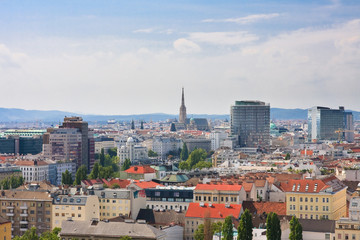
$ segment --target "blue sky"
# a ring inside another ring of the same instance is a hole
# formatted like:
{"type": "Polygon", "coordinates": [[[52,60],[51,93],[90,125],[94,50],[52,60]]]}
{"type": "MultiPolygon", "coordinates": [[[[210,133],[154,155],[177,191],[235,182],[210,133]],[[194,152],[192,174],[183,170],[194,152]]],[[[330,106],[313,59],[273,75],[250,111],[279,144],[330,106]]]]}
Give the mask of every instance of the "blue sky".
{"type": "Polygon", "coordinates": [[[1,107],[12,107],[30,109],[51,109],[100,114],[127,114],[160,112],[177,113],[180,103],[181,86],[185,86],[186,102],[189,113],[228,113],[231,105],[236,100],[254,99],[269,102],[272,107],[295,108],[308,108],[315,105],[334,107],[343,105],[348,109],[360,110],[358,91],[360,87],[360,1],[164,1],[145,1],[0,1],[0,76],[2,88],[1,107]]]}

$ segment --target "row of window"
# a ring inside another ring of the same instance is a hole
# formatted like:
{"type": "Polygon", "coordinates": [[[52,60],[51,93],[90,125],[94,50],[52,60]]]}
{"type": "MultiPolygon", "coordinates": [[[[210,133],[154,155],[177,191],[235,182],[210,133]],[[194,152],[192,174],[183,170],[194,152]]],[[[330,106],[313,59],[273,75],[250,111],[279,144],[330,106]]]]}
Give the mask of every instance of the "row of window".
{"type": "MultiPolygon", "coordinates": [[[[17,214],[27,214],[27,212],[24,212],[16,211],[17,214]]],[[[35,211],[34,210],[30,210],[29,212],[30,216],[31,214],[35,214],[35,211]]],[[[44,213],[41,211],[37,211],[38,216],[39,215],[44,213]]],[[[50,215],[50,211],[45,211],[46,216],[47,215],[50,215]]],[[[2,213],[6,213],[6,209],[2,209],[2,213]]],[[[7,213],[14,213],[16,212],[11,210],[7,213]]]]}
{"type": "MultiPolygon", "coordinates": [[[[57,217],[60,216],[60,213],[55,213],[55,217],[56,215],[57,217]]],[[[61,213],[61,217],[65,217],[65,213],[61,213]]],[[[76,214],[73,213],[72,212],[71,216],[74,217],[76,216],[76,215],[76,214]]],[[[80,219],[81,215],[82,214],[78,214],[77,213],[77,218],[78,216],[80,219]]]]}
{"type": "MultiPolygon", "coordinates": [[[[304,209],[306,211],[310,209],[310,211],[313,211],[313,207],[311,204],[309,209],[307,204],[306,206],[305,204],[304,209]]],[[[296,210],[296,205],[290,205],[290,210],[296,210]]],[[[323,211],[329,211],[329,206],[323,206],[323,211]]],[[[301,204],[299,207],[300,212],[302,209],[303,211],[303,207],[301,204]]],[[[319,211],[318,206],[315,206],[315,211],[319,211]]]]}
{"type": "MultiPolygon", "coordinates": [[[[55,206],[56,211],[57,210],[61,208],[59,206],[55,206]]],[[[77,210],[81,210],[82,209],[81,206],[76,207],[79,209],[77,210]]],[[[75,207],[73,206],[72,205],[71,210],[75,210],[75,207]]],[[[62,206],[61,209],[64,210],[65,210],[65,206],[62,206]]],[[[66,208],[69,208],[69,206],[66,206],[66,208]]]]}
{"type": "MultiPolygon", "coordinates": [[[[104,202],[109,203],[110,203],[110,201],[109,199],[99,199],[99,203],[100,202],[106,203],[104,202]]],[[[124,201],[124,203],[128,203],[130,201],[128,200],[119,200],[119,203],[122,204],[123,202],[121,201],[124,201]]],[[[112,203],[116,203],[117,200],[113,199],[112,201],[111,199],[112,203]]]]}
{"type": "MultiPolygon", "coordinates": [[[[301,197],[299,199],[300,202],[303,202],[303,200],[306,202],[308,202],[308,199],[311,203],[312,202],[314,201],[314,198],[310,198],[306,197],[305,198],[301,197]]],[[[289,201],[291,202],[295,202],[296,201],[296,197],[289,197],[289,201]]],[[[322,202],[324,203],[326,203],[324,202],[329,203],[329,198],[322,198],[322,202]]],[[[319,202],[319,198],[317,197],[316,196],[315,201],[315,202],[319,202]]]]}
{"type": "MultiPolygon", "coordinates": [[[[314,219],[319,220],[320,218],[325,219],[329,219],[328,216],[329,215],[322,215],[322,217],[318,215],[316,215],[308,214],[310,215],[306,214],[300,214],[300,217],[298,218],[304,219],[302,218],[307,219],[314,219]]],[[[292,214],[290,215],[294,216],[296,215],[292,214]]]]}
{"type": "MultiPolygon", "coordinates": [[[[15,203],[11,202],[7,202],[9,203],[7,205],[6,202],[2,202],[1,205],[4,206],[8,205],[9,206],[15,206],[15,203]]],[[[37,207],[43,207],[44,205],[43,203],[39,203],[38,202],[37,207]]],[[[35,207],[36,205],[36,203],[30,203],[30,205],[29,203],[30,207],[35,207]]],[[[45,207],[50,207],[50,204],[46,203],[48,204],[45,204],[45,207]]],[[[17,201],[16,206],[19,206],[19,204],[17,201]]],[[[24,205],[20,205],[23,206],[27,206],[27,204],[22,204],[24,205]]]]}
{"type": "MultiPolygon", "coordinates": [[[[110,210],[110,206],[102,206],[102,209],[105,209],[110,210]]],[[[116,210],[116,206],[112,206],[112,210],[116,210]]],[[[123,210],[123,208],[121,205],[120,207],[118,207],[119,210],[123,210]]],[[[128,207],[126,207],[124,208],[127,212],[128,208],[128,207]]],[[[101,209],[101,206],[98,207],[101,209]]]]}
{"type": "MultiPolygon", "coordinates": [[[[195,199],[197,201],[209,201],[209,202],[211,201],[216,202],[218,201],[218,197],[205,196],[201,197],[203,196],[196,196],[195,199]],[[210,199],[212,198],[213,200],[210,199]]],[[[237,202],[237,197],[220,197],[220,201],[223,202],[225,198],[225,202],[229,202],[229,198],[230,200],[230,202],[237,202]]]]}

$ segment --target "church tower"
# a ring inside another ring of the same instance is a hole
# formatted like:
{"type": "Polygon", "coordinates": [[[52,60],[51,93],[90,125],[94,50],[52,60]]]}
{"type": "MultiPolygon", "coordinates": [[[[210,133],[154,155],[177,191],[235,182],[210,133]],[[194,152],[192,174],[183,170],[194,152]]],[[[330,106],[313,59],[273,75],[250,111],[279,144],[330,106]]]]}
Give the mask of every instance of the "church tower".
{"type": "Polygon", "coordinates": [[[186,111],[185,103],[184,98],[184,88],[182,88],[182,100],[180,108],[179,117],[179,123],[181,123],[185,124],[186,118],[187,118],[186,111]]]}

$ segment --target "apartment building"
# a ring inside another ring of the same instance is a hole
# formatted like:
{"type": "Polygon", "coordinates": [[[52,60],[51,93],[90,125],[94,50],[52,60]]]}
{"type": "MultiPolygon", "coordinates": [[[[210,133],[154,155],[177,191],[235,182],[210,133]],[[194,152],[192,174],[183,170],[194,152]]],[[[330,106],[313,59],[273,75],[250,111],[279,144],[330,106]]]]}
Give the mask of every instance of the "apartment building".
{"type": "Polygon", "coordinates": [[[360,239],[360,197],[355,197],[350,200],[349,209],[349,217],[347,218],[340,218],[337,222],[336,220],[335,231],[335,235],[336,239],[356,240],[360,239]]]}
{"type": "Polygon", "coordinates": [[[305,179],[301,180],[290,180],[287,182],[280,183],[280,187],[286,194],[287,215],[297,216],[297,218],[312,219],[322,219],[337,220],[342,217],[346,216],[346,187],[344,187],[339,184],[332,186],[330,182],[324,182],[324,180],[316,179],[305,179]]]}
{"type": "Polygon", "coordinates": [[[25,182],[40,182],[45,180],[49,180],[49,167],[48,163],[44,161],[32,160],[18,160],[20,161],[15,161],[14,164],[19,167],[23,175],[25,182]]]}
{"type": "Polygon", "coordinates": [[[81,195],[67,196],[69,195],[59,195],[54,197],[53,201],[52,210],[52,226],[53,228],[57,227],[61,227],[62,221],[70,219],[74,220],[85,221],[89,221],[94,218],[99,219],[99,201],[97,196],[81,195]]]}
{"type": "Polygon", "coordinates": [[[144,190],[124,189],[104,189],[100,190],[94,190],[94,194],[98,197],[99,205],[100,220],[112,218],[119,216],[127,216],[136,219],[137,215],[141,208],[146,208],[146,198],[144,190]]]}
{"type": "Polygon", "coordinates": [[[185,216],[185,220],[184,239],[189,240],[194,240],[194,234],[199,225],[204,223],[204,219],[207,218],[212,222],[224,221],[227,216],[232,216],[236,219],[239,219],[243,211],[241,204],[227,204],[195,203],[190,203],[187,211],[185,216]]]}
{"type": "Polygon", "coordinates": [[[21,236],[34,225],[36,227],[39,234],[45,231],[48,231],[52,229],[51,219],[52,209],[52,199],[48,192],[25,191],[7,190],[2,190],[0,198],[0,207],[1,211],[0,216],[7,219],[12,222],[12,227],[11,231],[13,236],[21,236]]]}
{"type": "Polygon", "coordinates": [[[209,203],[214,203],[223,204],[227,203],[236,204],[241,204],[246,198],[246,193],[242,185],[219,184],[197,184],[197,185],[194,191],[194,202],[198,203],[202,202],[209,203]]]}
{"type": "Polygon", "coordinates": [[[11,221],[5,218],[1,217],[0,218],[0,239],[5,240],[10,240],[12,237],[11,231],[12,227],[11,221]]]}

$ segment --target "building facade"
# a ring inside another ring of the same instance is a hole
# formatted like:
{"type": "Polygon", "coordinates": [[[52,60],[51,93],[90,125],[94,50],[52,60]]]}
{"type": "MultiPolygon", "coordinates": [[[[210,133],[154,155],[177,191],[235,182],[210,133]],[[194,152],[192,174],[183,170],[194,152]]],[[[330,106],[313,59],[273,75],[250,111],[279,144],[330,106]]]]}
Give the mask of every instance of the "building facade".
{"type": "Polygon", "coordinates": [[[215,184],[197,184],[197,185],[194,191],[194,203],[202,203],[200,202],[208,203],[213,203],[224,204],[228,203],[233,204],[241,204],[246,198],[246,193],[242,185],[215,184]]]}
{"type": "Polygon", "coordinates": [[[270,105],[263,102],[257,101],[236,101],[235,105],[231,106],[231,134],[238,137],[238,145],[241,147],[252,147],[257,148],[268,149],[270,144],[270,105]]]}
{"type": "Polygon", "coordinates": [[[171,137],[155,137],[153,140],[152,146],[152,150],[158,154],[161,158],[162,159],[166,159],[167,155],[170,151],[178,151],[182,146],[181,140],[171,137]]]}
{"type": "Polygon", "coordinates": [[[135,161],[139,161],[144,160],[148,158],[148,155],[147,148],[142,146],[131,137],[130,136],[127,140],[126,145],[121,146],[118,150],[118,155],[120,162],[120,166],[124,163],[125,159],[129,159],[131,162],[135,161]]]}

